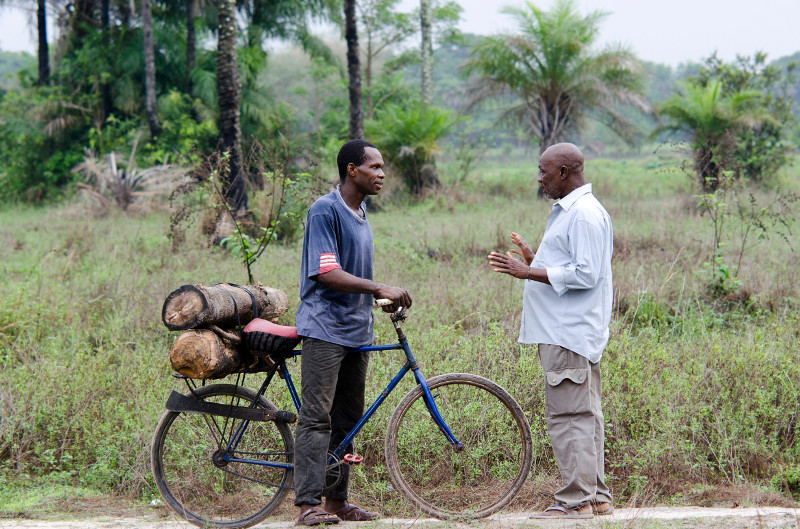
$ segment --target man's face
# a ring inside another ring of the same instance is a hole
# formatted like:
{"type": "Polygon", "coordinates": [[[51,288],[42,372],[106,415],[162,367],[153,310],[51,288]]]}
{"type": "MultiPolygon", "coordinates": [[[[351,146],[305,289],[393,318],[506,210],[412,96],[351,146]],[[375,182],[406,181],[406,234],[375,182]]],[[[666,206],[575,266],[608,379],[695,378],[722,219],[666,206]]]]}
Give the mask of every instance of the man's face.
{"type": "Polygon", "coordinates": [[[561,168],[546,151],[540,158],[539,167],[539,175],[537,180],[542,190],[544,196],[549,199],[557,199],[561,198],[561,189],[562,185],[561,174],[561,168]]]}
{"type": "Polygon", "coordinates": [[[382,188],[385,175],[383,171],[384,163],[381,153],[375,148],[369,147],[365,147],[365,158],[361,165],[357,166],[351,164],[348,169],[350,178],[355,187],[366,195],[377,195],[382,188]]]}

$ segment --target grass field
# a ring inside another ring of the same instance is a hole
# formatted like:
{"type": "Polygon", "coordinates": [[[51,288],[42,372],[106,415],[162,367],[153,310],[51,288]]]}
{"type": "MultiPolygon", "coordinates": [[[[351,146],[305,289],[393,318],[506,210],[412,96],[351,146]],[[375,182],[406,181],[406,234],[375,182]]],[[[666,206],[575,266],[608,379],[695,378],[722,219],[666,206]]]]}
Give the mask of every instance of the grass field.
{"type": "MultiPolygon", "coordinates": [[[[752,235],[738,267],[741,224],[735,205],[750,203],[747,193],[729,197],[721,261],[711,262],[714,232],[709,216],[698,213],[696,192],[677,152],[661,149],[636,158],[589,160],[585,174],[612,217],[615,229],[615,306],[611,339],[603,359],[608,471],[611,487],[620,500],[635,503],[694,503],[735,491],[741,501],[768,503],[790,502],[800,491],[800,258],[800,238],[767,225],[767,239],[752,235]],[[738,278],[722,280],[722,273],[738,269],[738,278]]],[[[38,209],[7,206],[0,214],[0,364],[0,513],[22,512],[49,501],[45,489],[114,493],[146,502],[159,496],[149,471],[149,441],[173,381],[166,351],[176,336],[160,324],[161,306],[167,293],[187,283],[246,282],[246,272],[235,257],[213,245],[192,225],[180,246],[169,243],[169,212],[94,215],[75,204],[38,209]]],[[[543,380],[534,348],[517,344],[523,284],[491,272],[485,258],[488,251],[508,249],[510,231],[521,232],[534,247],[544,229],[551,202],[535,200],[535,160],[499,156],[485,158],[472,176],[412,205],[403,205],[396,187],[376,200],[381,209],[370,214],[376,246],[376,280],[406,287],[415,299],[406,331],[426,375],[468,371],[490,377],[510,391],[525,409],[533,428],[536,456],[526,504],[542,500],[554,486],[555,470],[543,419],[543,380]]],[[[281,323],[293,324],[297,305],[300,242],[272,245],[255,267],[256,280],[288,292],[292,307],[281,323]]],[[[800,204],[775,200],[782,190],[800,188],[800,168],[796,165],[753,192],[758,207],[768,207],[789,224],[800,204]]],[[[358,439],[360,453],[382,452],[384,429],[394,403],[412,386],[408,380],[358,439]]],[[[371,359],[368,396],[374,396],[399,366],[399,357],[382,353],[371,359]]],[[[387,485],[363,470],[353,485],[360,501],[383,502],[387,485]]],[[[380,341],[393,339],[387,318],[379,318],[376,330],[380,341]]],[[[443,179],[448,182],[448,164],[444,162],[443,179]]]]}

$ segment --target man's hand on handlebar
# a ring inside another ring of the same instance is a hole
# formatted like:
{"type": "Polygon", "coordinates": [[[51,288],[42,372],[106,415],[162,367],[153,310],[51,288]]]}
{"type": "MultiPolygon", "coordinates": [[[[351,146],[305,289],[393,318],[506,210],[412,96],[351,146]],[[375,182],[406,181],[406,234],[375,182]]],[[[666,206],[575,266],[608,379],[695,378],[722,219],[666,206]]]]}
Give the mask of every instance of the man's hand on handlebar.
{"type": "Polygon", "coordinates": [[[375,296],[379,300],[385,299],[390,301],[390,304],[381,304],[382,310],[387,313],[394,313],[402,307],[409,308],[412,304],[412,300],[410,294],[404,289],[397,287],[383,286],[375,296]]]}

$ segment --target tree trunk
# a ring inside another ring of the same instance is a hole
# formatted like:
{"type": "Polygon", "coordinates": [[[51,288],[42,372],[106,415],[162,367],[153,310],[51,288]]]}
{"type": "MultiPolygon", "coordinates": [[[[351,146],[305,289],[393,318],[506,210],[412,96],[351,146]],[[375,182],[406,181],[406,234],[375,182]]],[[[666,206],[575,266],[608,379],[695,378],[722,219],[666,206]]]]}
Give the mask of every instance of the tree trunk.
{"type": "Polygon", "coordinates": [[[420,180],[422,185],[422,189],[429,189],[434,190],[440,187],[441,183],[438,177],[438,172],[435,157],[431,156],[429,160],[421,165],[420,174],[420,180]]]}
{"type": "Polygon", "coordinates": [[[144,53],[145,71],[145,89],[146,109],[151,136],[154,138],[160,134],[160,127],[158,123],[156,94],[155,71],[154,46],[151,5],[151,0],[142,0],[142,14],[144,53]]]}
{"type": "Polygon", "coordinates": [[[714,153],[712,149],[705,147],[701,147],[696,154],[696,159],[697,165],[696,169],[704,193],[713,193],[718,189],[720,182],[719,176],[721,169],[714,160],[714,153]]]}
{"type": "Polygon", "coordinates": [[[433,97],[433,64],[431,20],[431,0],[420,0],[421,47],[421,98],[423,105],[428,105],[432,103],[433,97]]]}
{"type": "Polygon", "coordinates": [[[72,3],[72,13],[70,19],[70,25],[74,34],[73,36],[77,37],[78,41],[82,40],[82,37],[86,36],[90,28],[96,26],[93,16],[95,8],[95,0],[74,0],[72,3]]]}
{"type": "Polygon", "coordinates": [[[50,73],[49,64],[49,55],[46,24],[46,5],[45,0],[37,0],[37,19],[38,41],[38,78],[37,85],[42,86],[47,84],[50,73]]]}
{"type": "MultiPolygon", "coordinates": [[[[113,105],[110,86],[108,82],[103,81],[101,85],[102,119],[102,123],[105,123],[106,119],[110,116],[113,111],[113,105]]],[[[109,33],[110,15],[110,0],[101,0],[101,29],[103,33],[103,40],[110,50],[110,37],[109,33]]]]}
{"type": "Polygon", "coordinates": [[[127,3],[124,2],[115,6],[119,17],[119,25],[123,28],[130,28],[131,6],[127,3]]]}
{"type": "Polygon", "coordinates": [[[364,134],[360,63],[357,31],[356,10],[356,0],[345,0],[344,4],[345,18],[345,37],[347,44],[347,56],[349,84],[350,118],[349,135],[350,139],[362,139],[364,134]]]}
{"type": "MultiPolygon", "coordinates": [[[[540,136],[539,153],[539,157],[551,146],[557,143],[556,139],[550,130],[543,130],[539,132],[540,136]]],[[[545,198],[541,185],[537,189],[537,199],[546,199],[545,198]]]]}
{"type": "Polygon", "coordinates": [[[235,0],[218,0],[218,47],[216,59],[217,86],[219,106],[220,149],[229,153],[228,172],[225,182],[225,196],[228,203],[237,215],[243,214],[247,209],[246,176],[242,170],[241,133],[240,120],[241,90],[239,79],[236,42],[237,30],[235,15],[235,0]]]}
{"type": "Polygon", "coordinates": [[[192,95],[193,85],[191,77],[191,73],[195,65],[196,42],[195,31],[196,0],[185,0],[187,15],[187,36],[185,81],[186,85],[186,94],[192,95]]]}
{"type": "Polygon", "coordinates": [[[276,319],[288,311],[288,298],[285,293],[277,289],[260,285],[239,287],[225,284],[215,286],[185,285],[169,294],[164,303],[162,310],[162,321],[169,330],[184,330],[215,325],[223,328],[246,325],[254,318],[253,297],[255,299],[258,318],[270,320],[276,319]]]}
{"type": "Polygon", "coordinates": [[[263,21],[270,19],[273,15],[269,13],[272,4],[261,0],[253,0],[252,14],[248,22],[246,33],[245,43],[246,47],[262,49],[265,33],[264,29],[262,26],[263,21]]]}
{"type": "Polygon", "coordinates": [[[374,118],[373,97],[371,89],[372,87],[372,75],[373,53],[373,45],[370,33],[368,31],[367,38],[367,47],[365,71],[366,92],[366,98],[367,118],[370,119],[374,118]]]}
{"type": "MultiPolygon", "coordinates": [[[[174,371],[193,379],[210,379],[221,378],[243,367],[244,361],[236,343],[228,339],[223,339],[214,332],[206,329],[184,331],[180,334],[170,350],[170,362],[174,371]]],[[[240,333],[233,334],[239,338],[240,333]]]]}

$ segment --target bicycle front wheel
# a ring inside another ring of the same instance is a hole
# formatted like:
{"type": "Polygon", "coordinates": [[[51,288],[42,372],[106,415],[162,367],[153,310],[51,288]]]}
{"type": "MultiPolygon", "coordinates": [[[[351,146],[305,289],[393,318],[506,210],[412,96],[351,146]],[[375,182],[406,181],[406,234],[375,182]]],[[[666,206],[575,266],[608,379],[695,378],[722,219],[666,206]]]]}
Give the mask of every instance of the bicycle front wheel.
{"type": "MultiPolygon", "coordinates": [[[[292,485],[292,469],[268,467],[258,463],[271,462],[291,464],[293,460],[294,444],[288,424],[271,421],[264,422],[248,421],[244,424],[240,419],[195,413],[167,411],[161,418],[153,438],[151,460],[155,482],[166,503],[189,522],[202,527],[241,528],[249,527],[263,520],[282,500],[292,485]],[[237,443],[231,443],[232,437],[241,435],[237,443]],[[245,458],[248,462],[232,460],[245,458]]],[[[274,405],[248,388],[227,384],[214,384],[195,389],[194,395],[203,401],[233,406],[249,406],[254,403],[256,408],[276,410],[274,405]]]]}
{"type": "Polygon", "coordinates": [[[440,519],[463,518],[483,518],[496,512],[511,501],[525,482],[532,463],[532,439],[529,425],[521,408],[509,393],[492,381],[476,375],[456,373],[432,377],[428,382],[437,407],[446,424],[464,446],[463,451],[457,451],[438,428],[425,404],[422,388],[418,386],[403,398],[392,415],[387,430],[385,451],[388,470],[394,484],[413,504],[426,513],[440,519]]]}

